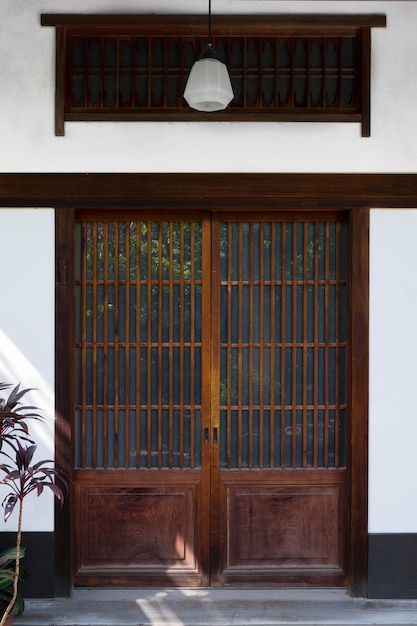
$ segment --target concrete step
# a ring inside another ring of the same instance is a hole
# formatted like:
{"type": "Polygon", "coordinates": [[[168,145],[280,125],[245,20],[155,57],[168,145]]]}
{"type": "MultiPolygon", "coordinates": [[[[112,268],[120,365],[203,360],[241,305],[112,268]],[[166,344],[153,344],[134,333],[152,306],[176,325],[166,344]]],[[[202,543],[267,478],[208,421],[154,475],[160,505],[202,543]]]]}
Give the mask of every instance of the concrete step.
{"type": "Polygon", "coordinates": [[[347,626],[354,625],[369,626],[410,625],[417,626],[417,600],[371,600],[350,598],[343,589],[227,589],[223,588],[173,589],[77,589],[71,599],[26,599],[26,610],[20,618],[15,618],[15,626],[295,626],[347,626]]]}

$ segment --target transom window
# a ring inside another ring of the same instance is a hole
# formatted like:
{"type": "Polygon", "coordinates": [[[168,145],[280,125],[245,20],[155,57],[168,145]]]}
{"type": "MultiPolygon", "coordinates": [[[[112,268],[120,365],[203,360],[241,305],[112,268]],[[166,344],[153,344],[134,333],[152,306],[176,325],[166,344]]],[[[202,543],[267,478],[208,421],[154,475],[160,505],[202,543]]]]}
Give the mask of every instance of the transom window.
{"type": "Polygon", "coordinates": [[[225,112],[201,113],[190,109],[183,97],[187,76],[207,41],[207,24],[204,16],[108,16],[42,15],[42,24],[57,26],[57,68],[56,135],[63,134],[65,120],[158,121],[347,121],[362,123],[362,136],[370,135],[369,105],[370,83],[370,27],[385,25],[385,16],[317,16],[221,16],[213,20],[213,44],[220,59],[228,66],[235,98],[225,112]]]}

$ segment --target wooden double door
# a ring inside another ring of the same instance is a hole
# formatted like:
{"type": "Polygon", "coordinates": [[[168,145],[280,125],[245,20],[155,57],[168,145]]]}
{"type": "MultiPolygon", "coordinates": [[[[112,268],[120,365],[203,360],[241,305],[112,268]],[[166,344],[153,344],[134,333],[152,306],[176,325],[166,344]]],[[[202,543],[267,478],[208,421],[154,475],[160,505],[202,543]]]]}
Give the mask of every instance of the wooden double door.
{"type": "Polygon", "coordinates": [[[76,211],[75,284],[75,352],[74,491],[75,583],[79,585],[345,585],[347,578],[349,490],[349,357],[348,220],[345,213],[284,212],[246,213],[187,212],[171,214],[119,210],[115,213],[76,211]]]}

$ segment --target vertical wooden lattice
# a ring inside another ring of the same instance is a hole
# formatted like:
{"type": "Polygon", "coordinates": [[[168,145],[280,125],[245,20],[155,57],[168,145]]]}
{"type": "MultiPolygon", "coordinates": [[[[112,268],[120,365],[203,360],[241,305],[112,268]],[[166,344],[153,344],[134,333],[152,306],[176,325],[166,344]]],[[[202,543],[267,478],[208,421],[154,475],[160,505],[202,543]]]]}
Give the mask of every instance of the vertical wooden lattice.
{"type": "MultiPolygon", "coordinates": [[[[219,57],[229,68],[235,98],[224,115],[233,110],[266,110],[272,113],[296,111],[328,111],[334,113],[361,112],[361,31],[349,31],[346,35],[310,36],[265,36],[213,37],[213,44],[219,57]]],[[[112,111],[127,114],[135,111],[169,109],[189,109],[182,97],[189,71],[205,46],[206,37],[176,36],[141,36],[116,33],[109,35],[92,34],[88,36],[75,33],[68,35],[66,102],[66,112],[87,111],[103,112],[112,111]]]]}
{"type": "Polygon", "coordinates": [[[202,223],[191,221],[85,221],[77,223],[76,318],[76,467],[84,469],[109,468],[176,468],[187,469],[201,466],[201,426],[202,348],[201,325],[202,303],[202,223]]]}
{"type": "MultiPolygon", "coordinates": [[[[221,290],[220,311],[212,313],[212,323],[220,326],[220,392],[221,468],[338,468],[346,465],[347,355],[347,224],[341,221],[277,222],[223,222],[220,243],[221,290]]],[[[191,221],[107,221],[85,221],[78,223],[77,312],[77,358],[76,467],[84,468],[192,468],[201,466],[202,364],[202,223],[191,221]]]]}
{"type": "Polygon", "coordinates": [[[338,468],[346,465],[347,352],[347,223],[331,221],[312,222],[224,222],[221,233],[220,398],[221,440],[221,467],[229,469],[318,468],[338,468]]]}

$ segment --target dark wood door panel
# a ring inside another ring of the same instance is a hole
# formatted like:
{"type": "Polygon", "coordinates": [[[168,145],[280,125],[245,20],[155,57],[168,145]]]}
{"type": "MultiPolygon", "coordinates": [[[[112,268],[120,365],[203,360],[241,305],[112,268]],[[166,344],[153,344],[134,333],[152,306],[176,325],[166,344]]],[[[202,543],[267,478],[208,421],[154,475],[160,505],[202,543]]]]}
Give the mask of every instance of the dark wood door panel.
{"type": "Polygon", "coordinates": [[[218,580],[221,584],[292,584],[341,585],[346,581],[346,548],[345,544],[346,530],[346,470],[303,471],[295,472],[272,472],[268,480],[251,472],[240,472],[239,483],[233,473],[222,472],[222,502],[219,508],[227,518],[223,520],[226,535],[225,540],[228,547],[223,571],[219,573],[218,580]]]}
{"type": "Polygon", "coordinates": [[[260,214],[247,220],[213,214],[176,221],[139,214],[118,216],[107,222],[81,213],[76,239],[84,260],[77,267],[75,286],[80,307],[76,343],[78,370],[75,433],[75,583],[79,585],[137,585],[190,586],[214,584],[269,585],[346,585],[349,449],[349,401],[347,385],[349,369],[348,303],[349,299],[349,225],[347,213],[329,215],[260,214]]]}
{"type": "Polygon", "coordinates": [[[222,214],[213,239],[219,242],[220,252],[213,251],[213,263],[218,262],[219,283],[213,286],[212,308],[219,311],[219,331],[213,342],[212,363],[218,367],[218,379],[213,378],[213,395],[219,402],[212,410],[213,428],[219,430],[219,437],[213,437],[212,467],[213,555],[212,580],[217,584],[286,584],[342,585],[346,583],[346,475],[349,425],[347,381],[349,347],[347,306],[349,298],[348,239],[349,227],[347,214],[304,216],[278,213],[274,216],[258,213],[250,219],[236,220],[233,215],[222,214]],[[216,397],[216,384],[221,388],[216,397]]]}
{"type": "Polygon", "coordinates": [[[90,471],[84,479],[78,477],[76,489],[75,513],[77,527],[77,549],[76,583],[82,585],[132,584],[179,585],[200,585],[202,580],[198,565],[201,545],[197,530],[196,518],[201,495],[199,473],[194,472],[183,480],[178,475],[176,483],[171,475],[169,481],[159,473],[151,477],[141,475],[127,480],[117,472],[115,477],[90,471]]]}

